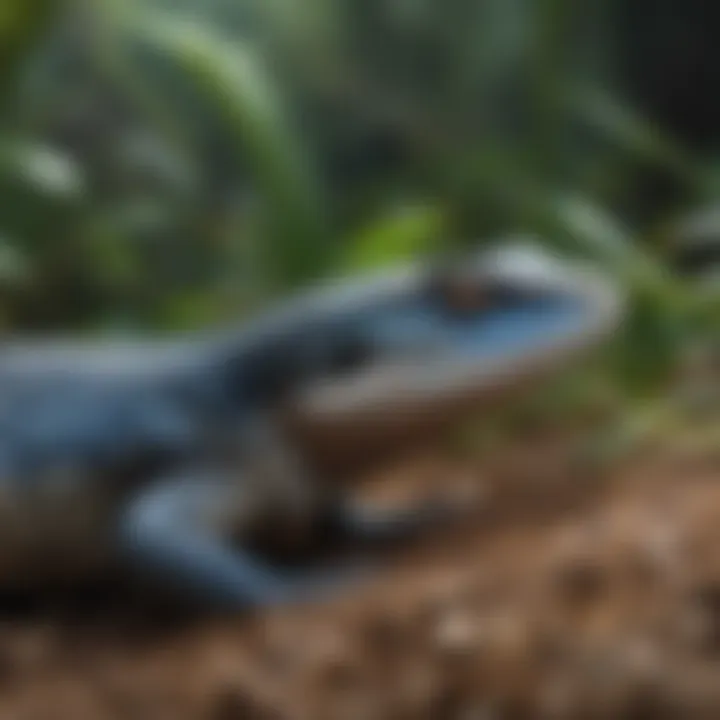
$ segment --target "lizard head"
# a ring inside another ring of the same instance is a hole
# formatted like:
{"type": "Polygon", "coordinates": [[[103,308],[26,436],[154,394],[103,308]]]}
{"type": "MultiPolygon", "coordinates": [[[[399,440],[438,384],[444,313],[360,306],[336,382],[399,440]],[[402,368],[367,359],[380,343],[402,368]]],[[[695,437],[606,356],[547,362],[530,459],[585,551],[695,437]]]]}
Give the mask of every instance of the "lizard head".
{"type": "Polygon", "coordinates": [[[612,285],[592,269],[556,257],[533,246],[512,244],[478,252],[440,268],[420,268],[402,275],[401,280],[373,285],[373,292],[358,296],[357,307],[343,317],[341,337],[351,337],[365,349],[346,354],[352,361],[300,387],[292,398],[291,415],[297,428],[322,446],[343,457],[345,452],[371,459],[373,443],[395,447],[396,442],[420,440],[423,430],[447,424],[562,370],[576,355],[589,349],[614,329],[621,316],[620,296],[612,285]]]}

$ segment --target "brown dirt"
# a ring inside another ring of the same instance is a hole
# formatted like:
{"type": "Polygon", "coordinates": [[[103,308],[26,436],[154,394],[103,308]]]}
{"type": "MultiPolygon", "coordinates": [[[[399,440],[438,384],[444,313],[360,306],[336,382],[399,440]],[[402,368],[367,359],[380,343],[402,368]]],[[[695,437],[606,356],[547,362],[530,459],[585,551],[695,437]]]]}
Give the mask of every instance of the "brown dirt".
{"type": "Polygon", "coordinates": [[[152,624],[107,619],[82,624],[43,616],[5,622],[0,631],[0,716],[1,720],[207,719],[349,720],[531,718],[683,718],[720,716],[720,456],[715,452],[683,452],[664,449],[627,463],[610,477],[600,477],[570,460],[568,440],[544,437],[505,454],[501,461],[482,463],[434,455],[391,469],[370,488],[393,491],[424,486],[474,490],[480,506],[472,521],[387,559],[385,570],[361,588],[322,605],[152,631],[152,624]]]}

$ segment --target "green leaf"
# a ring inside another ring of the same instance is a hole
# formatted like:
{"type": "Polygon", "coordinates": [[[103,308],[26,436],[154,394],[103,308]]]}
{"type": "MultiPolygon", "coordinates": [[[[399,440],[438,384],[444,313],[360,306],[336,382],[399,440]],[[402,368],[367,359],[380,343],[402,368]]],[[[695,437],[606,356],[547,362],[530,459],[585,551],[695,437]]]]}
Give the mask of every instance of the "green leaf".
{"type": "Polygon", "coordinates": [[[52,243],[63,242],[72,232],[72,228],[81,213],[87,209],[85,202],[85,176],[80,168],[71,158],[49,146],[25,139],[11,138],[0,144],[0,224],[4,230],[25,248],[33,247],[35,253],[52,243]]]}
{"type": "Polygon", "coordinates": [[[638,114],[626,105],[617,101],[611,94],[603,92],[595,88],[583,88],[574,92],[572,103],[574,112],[589,126],[621,150],[659,166],[670,169],[694,186],[699,180],[698,169],[686,154],[648,120],[638,114]]]}
{"type": "Polygon", "coordinates": [[[446,228],[446,216],[437,208],[429,205],[419,204],[396,207],[386,214],[374,220],[348,241],[347,250],[340,259],[339,270],[348,273],[370,270],[416,257],[437,248],[446,228]]]}
{"type": "Polygon", "coordinates": [[[74,201],[82,198],[85,191],[85,179],[81,168],[68,156],[50,146],[35,141],[11,140],[0,146],[0,171],[14,181],[29,188],[41,196],[61,201],[74,201]]]}
{"type": "Polygon", "coordinates": [[[39,37],[50,27],[51,22],[62,6],[58,0],[1,0],[0,5],[0,94],[0,103],[8,102],[8,97],[4,94],[10,90],[29,55],[34,49],[39,37]]]}
{"type": "Polygon", "coordinates": [[[136,27],[137,35],[163,53],[189,83],[201,101],[210,107],[228,130],[235,143],[233,149],[240,164],[249,164],[259,189],[271,206],[278,262],[285,278],[290,284],[306,280],[318,273],[327,257],[329,239],[327,231],[324,198],[303,141],[291,122],[288,112],[260,57],[248,44],[237,41],[232,43],[196,25],[171,18],[142,15],[136,27]]]}
{"type": "Polygon", "coordinates": [[[29,261],[12,242],[2,235],[0,235],[0,285],[5,287],[10,286],[16,287],[25,283],[31,276],[31,271],[29,261]]]}
{"type": "Polygon", "coordinates": [[[556,220],[561,231],[568,236],[574,245],[573,249],[601,264],[616,277],[623,279],[632,287],[647,286],[664,286],[670,282],[667,271],[660,261],[650,253],[644,251],[641,244],[632,235],[613,215],[589,198],[568,194],[559,198],[556,203],[556,220]]]}
{"type": "Polygon", "coordinates": [[[565,250],[595,262],[622,285],[628,297],[628,310],[614,355],[614,365],[627,389],[634,393],[651,393],[668,383],[678,366],[688,333],[687,313],[688,299],[687,290],[655,254],[644,249],[644,245],[610,214],[591,200],[573,195],[565,195],[555,204],[554,229],[551,224],[548,235],[553,242],[562,244],[565,250]]]}

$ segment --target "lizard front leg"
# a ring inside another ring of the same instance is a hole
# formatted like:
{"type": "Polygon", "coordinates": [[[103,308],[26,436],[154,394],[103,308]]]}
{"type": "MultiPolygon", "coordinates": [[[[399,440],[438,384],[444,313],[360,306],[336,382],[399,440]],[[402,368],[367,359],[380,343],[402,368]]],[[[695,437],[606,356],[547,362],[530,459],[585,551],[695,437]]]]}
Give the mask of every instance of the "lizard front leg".
{"type": "Polygon", "coordinates": [[[232,611],[312,600],[342,588],[349,580],[337,572],[294,574],[280,571],[249,550],[236,545],[233,540],[239,526],[249,521],[256,510],[246,493],[241,492],[237,476],[220,472],[189,469],[152,485],[130,505],[119,523],[117,538],[118,550],[126,565],[155,586],[172,590],[184,599],[209,610],[232,611]]]}

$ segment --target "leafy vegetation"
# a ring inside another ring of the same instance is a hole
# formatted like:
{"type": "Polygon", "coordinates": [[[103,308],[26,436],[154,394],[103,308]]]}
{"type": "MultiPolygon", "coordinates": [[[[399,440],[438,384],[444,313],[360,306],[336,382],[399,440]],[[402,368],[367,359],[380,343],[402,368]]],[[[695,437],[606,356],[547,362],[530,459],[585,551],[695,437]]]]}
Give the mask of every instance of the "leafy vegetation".
{"type": "Polygon", "coordinates": [[[625,335],[612,355],[629,386],[646,391],[673,374],[683,348],[712,336],[719,324],[717,292],[702,293],[672,272],[663,230],[682,206],[647,212],[643,182],[656,175],[672,178],[685,203],[703,203],[717,188],[712,157],[704,164],[637,111],[613,70],[613,3],[512,0],[315,0],[303,4],[286,0],[205,0],[81,3],[56,0],[5,0],[0,11],[0,185],[0,307],[6,327],[36,330],[68,326],[89,331],[191,327],[246,313],[272,296],[329,273],[351,273],[404,258],[520,232],[532,232],[560,252],[589,257],[602,264],[624,284],[634,304],[625,335]]]}

